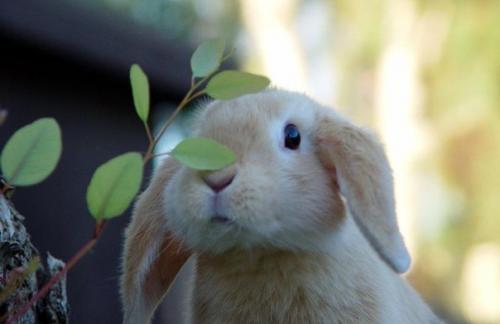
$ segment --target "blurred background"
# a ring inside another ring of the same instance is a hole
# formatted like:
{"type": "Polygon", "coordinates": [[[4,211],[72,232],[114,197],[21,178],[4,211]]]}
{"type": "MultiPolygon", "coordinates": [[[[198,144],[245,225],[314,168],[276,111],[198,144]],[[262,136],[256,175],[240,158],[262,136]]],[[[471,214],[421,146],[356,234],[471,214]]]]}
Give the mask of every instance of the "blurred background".
{"type": "MultiPolygon", "coordinates": [[[[413,257],[413,265],[407,277],[438,314],[451,323],[500,323],[500,2],[495,0],[238,0],[93,0],[37,1],[18,0],[0,4],[0,37],[4,46],[0,53],[0,105],[9,110],[9,120],[0,130],[0,145],[17,128],[40,116],[54,115],[62,125],[65,143],[63,161],[54,175],[45,183],[16,193],[15,204],[26,217],[36,245],[66,260],[85,240],[94,226],[85,211],[84,192],[94,168],[103,161],[125,150],[142,150],[146,143],[141,125],[134,115],[128,80],[128,67],[135,62],[140,63],[151,78],[155,125],[159,123],[189,87],[189,58],[195,45],[208,38],[222,36],[237,49],[231,66],[269,76],[275,86],[306,93],[318,101],[340,111],[359,124],[374,129],[384,142],[394,170],[398,216],[402,231],[413,257]]],[[[88,256],[69,276],[68,286],[73,323],[118,323],[121,316],[116,282],[122,231],[129,215],[112,224],[92,255],[88,256]]],[[[181,280],[156,318],[170,323],[178,323],[185,282],[181,280]]],[[[172,130],[165,145],[172,145],[183,134],[182,125],[172,130]]]]}

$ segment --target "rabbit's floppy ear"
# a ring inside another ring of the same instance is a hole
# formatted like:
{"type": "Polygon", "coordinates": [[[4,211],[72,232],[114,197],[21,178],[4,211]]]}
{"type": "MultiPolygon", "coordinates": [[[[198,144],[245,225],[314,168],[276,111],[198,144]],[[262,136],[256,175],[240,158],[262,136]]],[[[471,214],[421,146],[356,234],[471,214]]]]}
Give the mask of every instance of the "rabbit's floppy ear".
{"type": "Polygon", "coordinates": [[[162,195],[165,187],[176,168],[176,162],[168,159],[160,168],[149,187],[140,197],[134,209],[131,223],[128,227],[125,234],[126,239],[123,256],[123,271],[121,279],[121,290],[124,313],[124,323],[128,324],[137,323],[149,323],[153,313],[165,294],[180,269],[190,256],[189,252],[170,236],[165,227],[165,214],[162,195]]]}
{"type": "Polygon", "coordinates": [[[372,134],[365,130],[354,125],[332,112],[331,112],[320,117],[317,135],[320,159],[327,169],[335,170],[340,192],[346,199],[350,212],[364,235],[381,257],[398,273],[406,272],[410,265],[410,257],[398,228],[395,207],[392,174],[386,155],[382,146],[372,134]]]}

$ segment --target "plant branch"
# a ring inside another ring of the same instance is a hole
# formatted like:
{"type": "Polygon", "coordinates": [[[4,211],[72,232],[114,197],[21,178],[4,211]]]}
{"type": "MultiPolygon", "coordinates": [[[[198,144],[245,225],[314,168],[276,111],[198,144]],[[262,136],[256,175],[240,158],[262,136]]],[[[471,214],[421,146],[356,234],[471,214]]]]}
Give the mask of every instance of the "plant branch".
{"type": "Polygon", "coordinates": [[[149,145],[151,145],[151,144],[154,140],[153,136],[152,135],[151,130],[147,122],[144,122],[144,124],[146,132],[148,139],[149,145]]]}
{"type": "Polygon", "coordinates": [[[153,158],[153,151],[155,147],[166,130],[173,122],[182,109],[189,103],[194,99],[204,94],[204,90],[201,90],[193,94],[194,91],[198,89],[200,85],[211,77],[213,73],[196,82],[194,82],[194,78],[192,79],[193,83],[190,89],[178,105],[175,110],[172,114],[163,125],[159,132],[153,140],[149,145],[143,159],[145,165],[153,158]]]}
{"type": "Polygon", "coordinates": [[[164,153],[159,153],[152,155],[152,158],[156,158],[162,156],[171,154],[171,152],[162,152],[164,153]]]}
{"type": "Polygon", "coordinates": [[[197,92],[191,96],[190,100],[192,100],[198,97],[203,95],[204,93],[205,95],[205,90],[201,90],[197,92]]]}
{"type": "MultiPolygon", "coordinates": [[[[153,157],[153,151],[155,147],[166,130],[173,122],[182,109],[190,102],[196,98],[204,94],[206,91],[202,90],[195,92],[199,87],[202,84],[212,77],[216,73],[220,70],[218,69],[208,75],[195,82],[195,78],[196,77],[192,76],[191,81],[191,86],[189,90],[176,108],[175,110],[165,123],[163,125],[158,133],[152,142],[150,140],[150,146],[149,144],[148,149],[143,158],[144,164],[147,164],[153,157]]],[[[221,58],[221,63],[225,61],[231,57],[235,51],[234,46],[226,55],[221,58]]]]}
{"type": "Polygon", "coordinates": [[[105,220],[99,220],[96,224],[94,232],[91,239],[77,251],[75,255],[70,259],[60,271],[50,278],[50,280],[31,298],[29,302],[22,307],[21,310],[13,314],[6,322],[6,324],[12,324],[16,323],[41,299],[48,293],[50,289],[62,279],[70,269],[74,267],[82,257],[86,255],[94,246],[96,244],[104,229],[105,224],[105,220]]]}
{"type": "MultiPolygon", "coordinates": [[[[70,259],[63,268],[50,278],[44,285],[19,311],[15,312],[7,319],[6,324],[12,324],[16,323],[40,300],[49,292],[51,288],[59,282],[96,244],[103,232],[106,220],[99,220],[96,224],[94,232],[92,236],[70,259]]],[[[191,79],[191,87],[169,118],[164,123],[156,136],[153,135],[147,121],[144,125],[149,142],[147,150],[143,158],[144,166],[154,157],[167,154],[170,152],[153,155],[153,150],[167,129],[173,122],[182,109],[188,105],[194,99],[205,94],[205,89],[197,90],[201,85],[212,77],[218,70],[218,69],[197,81],[194,76],[191,79]]],[[[6,181],[0,189],[0,194],[3,194],[12,187],[6,181]]],[[[221,63],[230,58],[234,52],[233,47],[226,55],[221,58],[221,63]]],[[[6,117],[6,112],[0,109],[0,126],[6,117]]]]}
{"type": "Polygon", "coordinates": [[[195,83],[190,89],[182,100],[179,104],[174,112],[164,124],[158,133],[154,140],[153,147],[157,144],[159,140],[169,126],[170,126],[177,115],[192,99],[191,96],[194,91],[205,79],[202,79],[195,83]]]}
{"type": "Polygon", "coordinates": [[[235,50],[235,49],[233,46],[228,53],[224,56],[222,57],[221,62],[221,63],[227,60],[234,54],[235,50]]]}

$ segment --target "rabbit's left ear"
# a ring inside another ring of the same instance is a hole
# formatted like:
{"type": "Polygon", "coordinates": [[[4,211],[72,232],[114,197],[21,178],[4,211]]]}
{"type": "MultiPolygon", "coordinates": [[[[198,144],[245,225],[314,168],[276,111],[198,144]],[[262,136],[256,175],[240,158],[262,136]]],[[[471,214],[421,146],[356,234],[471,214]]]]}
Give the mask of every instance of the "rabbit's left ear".
{"type": "Polygon", "coordinates": [[[146,191],[141,195],[134,208],[132,220],[126,231],[121,281],[121,290],[124,315],[123,324],[149,323],[156,308],[161,301],[180,270],[191,254],[181,243],[173,238],[167,230],[165,224],[167,215],[165,215],[163,203],[163,191],[176,169],[176,162],[172,159],[167,159],[153,178],[152,182],[146,191]]]}
{"type": "Polygon", "coordinates": [[[384,260],[398,273],[406,272],[410,265],[410,257],[398,228],[395,209],[392,173],[382,146],[371,133],[354,125],[332,113],[333,114],[320,117],[317,138],[320,159],[327,169],[335,170],[340,192],[346,198],[349,209],[359,227],[365,236],[380,256],[384,260]]]}

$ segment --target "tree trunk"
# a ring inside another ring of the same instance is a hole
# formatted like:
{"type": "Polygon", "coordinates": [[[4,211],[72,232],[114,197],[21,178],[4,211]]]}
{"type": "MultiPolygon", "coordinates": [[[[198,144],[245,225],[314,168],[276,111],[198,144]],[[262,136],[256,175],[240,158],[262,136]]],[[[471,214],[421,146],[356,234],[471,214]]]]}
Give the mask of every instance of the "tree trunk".
{"type": "MultiPolygon", "coordinates": [[[[51,277],[63,267],[64,263],[48,254],[45,267],[40,263],[35,271],[27,275],[29,268],[35,258],[39,258],[39,252],[31,242],[30,237],[23,224],[24,217],[17,212],[10,201],[0,193],[0,322],[4,321],[8,316],[21,309],[51,277]]],[[[66,292],[66,279],[65,277],[58,283],[23,316],[18,323],[24,324],[41,323],[68,323],[69,307],[66,292]]]]}

